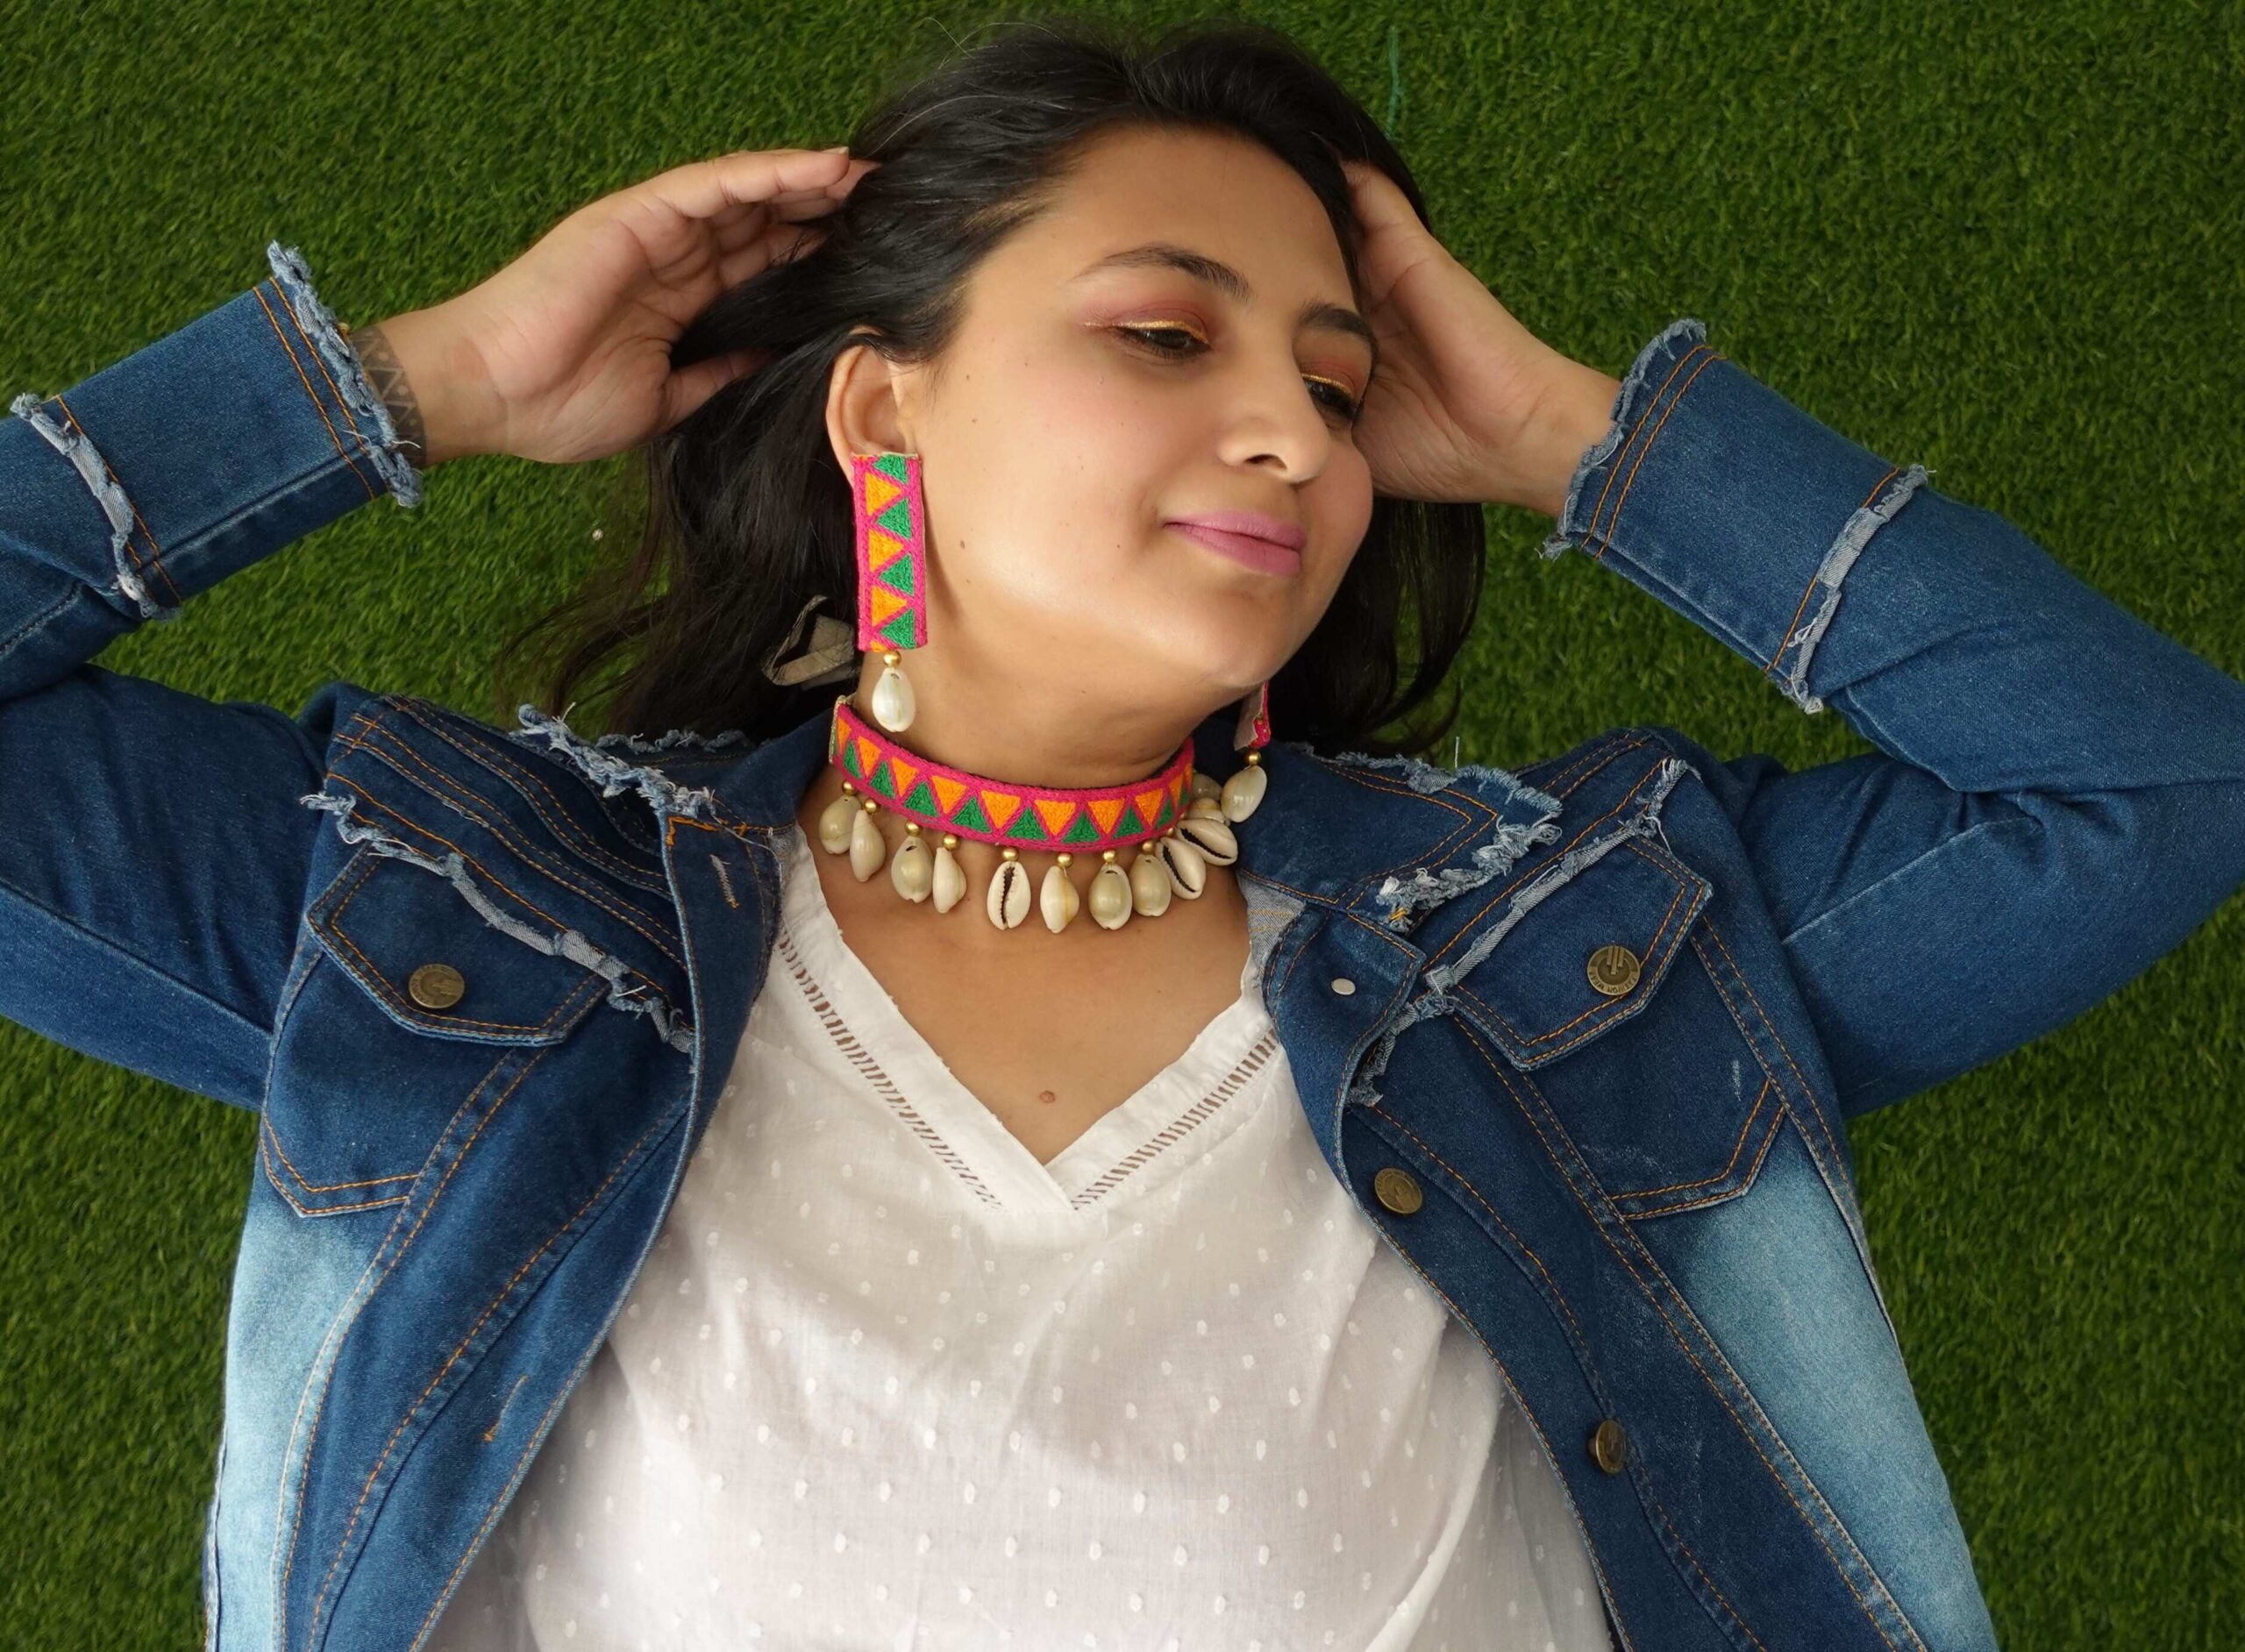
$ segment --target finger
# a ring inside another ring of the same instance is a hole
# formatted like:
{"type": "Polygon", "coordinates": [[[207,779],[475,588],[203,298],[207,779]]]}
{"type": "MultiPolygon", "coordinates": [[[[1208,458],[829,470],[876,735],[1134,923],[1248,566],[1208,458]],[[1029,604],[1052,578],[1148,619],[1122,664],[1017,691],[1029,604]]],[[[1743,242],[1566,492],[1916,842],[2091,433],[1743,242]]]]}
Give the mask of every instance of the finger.
{"type": "Polygon", "coordinates": [[[794,222],[828,215],[840,203],[825,196],[781,196],[772,202],[745,203],[719,212],[706,220],[711,234],[720,247],[727,251],[745,244],[759,235],[775,219],[794,222]]]}
{"type": "Polygon", "coordinates": [[[665,431],[693,413],[726,385],[770,362],[770,352],[732,351],[674,373],[664,387],[664,409],[659,426],[665,431]]]}
{"type": "Polygon", "coordinates": [[[1392,178],[1377,168],[1359,162],[1344,163],[1344,169],[1353,187],[1353,199],[1359,221],[1367,234],[1377,234],[1385,229],[1423,232],[1424,226],[1408,200],[1392,178]]]}
{"type": "Polygon", "coordinates": [[[774,265],[789,262],[815,250],[824,232],[790,224],[773,224],[751,243],[722,254],[717,264],[720,277],[727,287],[738,285],[774,265]]]}
{"type": "Polygon", "coordinates": [[[735,153],[678,167],[646,181],[634,189],[686,217],[703,219],[738,204],[766,203],[789,193],[825,188],[846,174],[850,164],[845,154],[832,151],[790,149],[735,153]]]}

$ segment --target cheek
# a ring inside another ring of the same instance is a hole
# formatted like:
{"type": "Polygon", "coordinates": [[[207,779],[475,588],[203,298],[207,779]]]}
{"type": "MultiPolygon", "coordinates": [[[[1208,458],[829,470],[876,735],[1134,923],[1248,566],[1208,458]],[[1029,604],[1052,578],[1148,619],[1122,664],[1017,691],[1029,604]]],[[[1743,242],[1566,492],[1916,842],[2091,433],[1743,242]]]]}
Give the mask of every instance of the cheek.
{"type": "Polygon", "coordinates": [[[1042,609],[1080,607],[1088,593],[1122,600],[1158,531],[1158,507],[1171,480],[1186,466],[1177,431],[1135,388],[1129,375],[1056,360],[1020,363],[1006,374],[976,378],[972,395],[954,402],[937,438],[946,448],[943,489],[930,484],[930,510],[938,540],[962,579],[1003,581],[1015,601],[1042,609]]]}

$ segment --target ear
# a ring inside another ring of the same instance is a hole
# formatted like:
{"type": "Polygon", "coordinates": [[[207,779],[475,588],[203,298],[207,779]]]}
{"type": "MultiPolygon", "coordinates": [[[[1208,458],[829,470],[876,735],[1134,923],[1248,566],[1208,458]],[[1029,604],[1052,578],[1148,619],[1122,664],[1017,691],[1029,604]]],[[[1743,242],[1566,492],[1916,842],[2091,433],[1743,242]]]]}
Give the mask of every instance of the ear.
{"type": "MultiPolygon", "coordinates": [[[[909,399],[912,383],[911,370],[889,363],[873,342],[846,344],[831,365],[826,414],[827,431],[839,470],[846,477],[850,454],[912,451],[908,424],[909,399]]],[[[859,328],[851,337],[877,339],[879,334],[870,328],[859,328]]]]}

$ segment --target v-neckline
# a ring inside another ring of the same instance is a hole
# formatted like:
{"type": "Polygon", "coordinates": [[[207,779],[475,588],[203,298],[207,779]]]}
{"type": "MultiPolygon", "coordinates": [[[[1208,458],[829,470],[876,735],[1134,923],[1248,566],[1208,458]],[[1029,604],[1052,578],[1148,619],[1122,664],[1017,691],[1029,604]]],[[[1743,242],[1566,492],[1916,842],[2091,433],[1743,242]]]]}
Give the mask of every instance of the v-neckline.
{"type": "Polygon", "coordinates": [[[1092,1218],[1149,1192],[1193,1155],[1206,1151],[1250,1114],[1268,1085],[1261,1081],[1282,1054],[1250,951],[1234,1000],[1207,1022],[1179,1057],[1089,1126],[1048,1163],[1043,1163],[947,1065],[846,942],[820,882],[812,845],[796,822],[781,836],[790,852],[784,872],[780,948],[803,975],[802,1004],[838,1043],[848,1043],[860,1086],[908,1121],[967,1186],[998,1207],[1023,1214],[1092,1218]]]}

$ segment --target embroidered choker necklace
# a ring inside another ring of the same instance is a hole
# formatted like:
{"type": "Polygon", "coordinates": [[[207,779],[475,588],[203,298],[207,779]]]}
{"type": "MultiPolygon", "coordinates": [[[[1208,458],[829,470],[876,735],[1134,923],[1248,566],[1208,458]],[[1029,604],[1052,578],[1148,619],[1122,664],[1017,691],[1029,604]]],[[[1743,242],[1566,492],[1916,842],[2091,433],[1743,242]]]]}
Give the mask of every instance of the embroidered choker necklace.
{"type": "Polygon", "coordinates": [[[1023,925],[1030,912],[1030,875],[1023,851],[1051,853],[1036,902],[1049,929],[1058,934],[1086,907],[1101,928],[1118,929],[1135,914],[1153,918],[1167,909],[1173,895],[1196,899],[1206,885],[1208,865],[1229,865],[1238,858],[1234,825],[1251,815],[1267,789],[1258,749],[1269,740],[1266,682],[1243,701],[1234,747],[1246,749],[1244,765],[1222,785],[1194,769],[1192,737],[1158,772],[1133,782],[1084,788],[1059,788],[1006,782],[924,759],[853,709],[847,694],[836,697],[830,731],[827,760],[843,772],[844,795],[830,802],[818,818],[818,839],[827,852],[850,855],[853,874],[865,882],[887,861],[893,886],[904,899],[950,912],[966,895],[966,879],[951,851],[962,837],[997,845],[1003,858],[989,883],[983,905],[992,923],[1004,929],[1023,925]],[[904,818],[906,837],[892,857],[873,816],[885,808],[904,818]],[[1085,895],[1080,896],[1067,872],[1077,854],[1096,855],[1101,862],[1085,895]],[[1119,857],[1135,845],[1127,871],[1119,857]]]}

